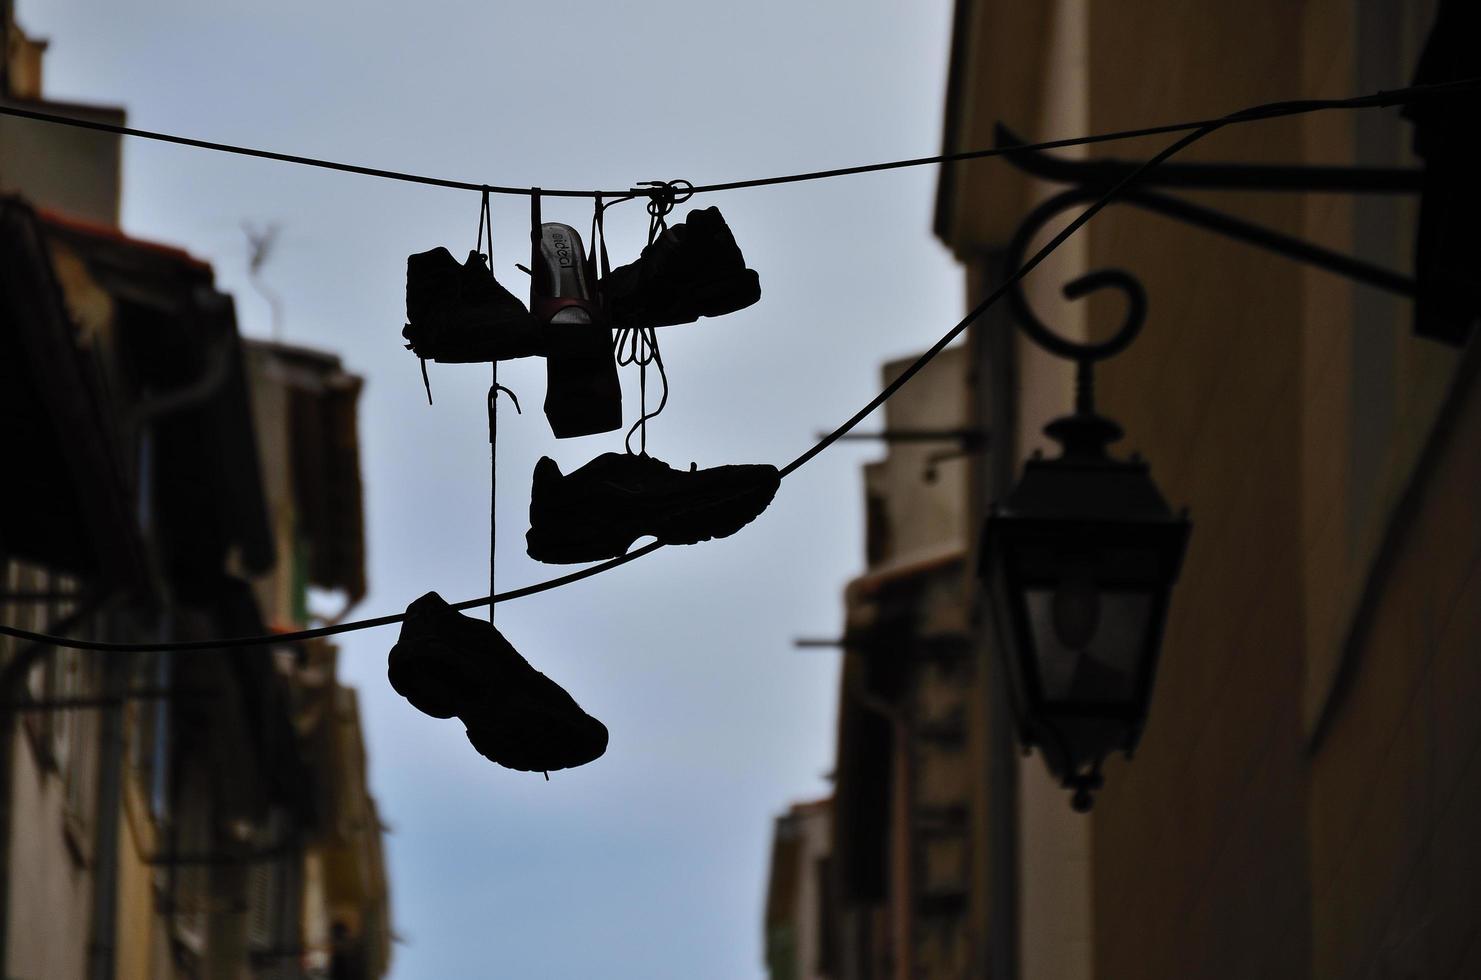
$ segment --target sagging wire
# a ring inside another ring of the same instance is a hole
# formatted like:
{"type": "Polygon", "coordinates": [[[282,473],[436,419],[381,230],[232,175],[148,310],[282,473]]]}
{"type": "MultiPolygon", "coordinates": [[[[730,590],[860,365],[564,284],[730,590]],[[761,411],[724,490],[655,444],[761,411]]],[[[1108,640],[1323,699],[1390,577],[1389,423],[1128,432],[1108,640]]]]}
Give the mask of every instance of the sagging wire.
{"type": "MultiPolygon", "coordinates": [[[[494,185],[410,173],[204,140],[19,107],[0,105],[0,114],[30,120],[340,172],[448,188],[506,195],[531,195],[532,188],[494,185]]],[[[1190,131],[1230,121],[1228,116],[1037,142],[1013,147],[963,151],[838,168],[691,186],[693,194],[719,192],[990,158],[1017,153],[1026,153],[1190,131]]],[[[1243,121],[1273,118],[1326,109],[1348,109],[1391,106],[1471,91],[1481,87],[1479,78],[1385,90],[1355,98],[1276,103],[1254,108],[1243,121]]],[[[662,193],[661,189],[636,187],[623,190],[544,189],[544,195],[565,198],[583,198],[637,196],[655,197],[662,193]]]]}
{"type": "MultiPolygon", "coordinates": [[[[890,398],[975,321],[1078,230],[1149,171],[1192,144],[1227,125],[1330,109],[1382,107],[1399,103],[1405,93],[1439,94],[1437,89],[1452,93],[1481,88],[1481,79],[1424,86],[1344,100],[1304,100],[1256,106],[1192,126],[1171,127],[1192,130],[1134,169],[1081,212],[862,408],[782,468],[781,477],[787,477],[838,441],[890,398]]],[[[0,633],[32,642],[73,649],[121,652],[177,651],[183,652],[283,644],[400,623],[406,614],[402,613],[281,634],[235,638],[164,643],[118,643],[69,639],[0,625],[0,633]]],[[[453,603],[453,608],[463,610],[513,600],[557,589],[619,567],[664,547],[656,541],[634,551],[579,570],[501,594],[492,591],[489,596],[453,603]]],[[[636,189],[615,195],[624,198],[664,193],[661,188],[636,189]]],[[[1041,145],[1013,147],[1010,153],[1036,149],[1041,145]]],[[[532,201],[540,200],[537,189],[532,201]]]]}

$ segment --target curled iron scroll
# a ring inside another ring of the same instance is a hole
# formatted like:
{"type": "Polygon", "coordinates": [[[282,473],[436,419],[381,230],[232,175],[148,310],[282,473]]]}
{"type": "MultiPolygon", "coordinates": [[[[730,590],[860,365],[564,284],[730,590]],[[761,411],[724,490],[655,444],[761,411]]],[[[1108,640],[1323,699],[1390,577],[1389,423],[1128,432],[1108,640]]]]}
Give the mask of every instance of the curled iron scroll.
{"type": "MultiPolygon", "coordinates": [[[[1089,272],[1074,279],[1063,287],[1063,294],[1070,300],[1080,299],[1100,290],[1111,289],[1119,291],[1126,300],[1126,310],[1120,328],[1106,340],[1092,343],[1070,340],[1054,332],[1040,320],[1029,305],[1021,280],[1011,287],[1008,298],[1014,316],[1030,339],[1050,353],[1086,365],[1114,356],[1124,350],[1135,338],[1144,324],[1147,308],[1146,293],[1140,282],[1126,270],[1111,268],[1089,272]]],[[[1088,204],[1101,196],[1101,190],[1090,188],[1075,188],[1057,194],[1037,206],[1020,224],[1008,248],[1004,263],[1009,268],[1019,268],[1034,236],[1058,214],[1079,204],[1088,204]]]]}

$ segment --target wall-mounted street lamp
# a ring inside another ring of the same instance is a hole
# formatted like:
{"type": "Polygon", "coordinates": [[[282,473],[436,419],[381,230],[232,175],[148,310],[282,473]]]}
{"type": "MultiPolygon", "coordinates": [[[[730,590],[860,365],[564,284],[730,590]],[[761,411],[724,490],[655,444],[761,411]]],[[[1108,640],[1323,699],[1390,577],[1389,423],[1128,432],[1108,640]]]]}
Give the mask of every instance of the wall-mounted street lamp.
{"type": "MultiPolygon", "coordinates": [[[[1174,516],[1139,458],[1115,460],[1105,448],[1123,434],[1116,423],[1095,413],[1091,367],[1123,350],[1138,333],[1147,311],[1145,291],[1134,277],[1118,269],[1085,274],[1063,290],[1072,300],[1104,288],[1120,291],[1128,302],[1126,321],[1110,340],[1097,344],[1073,343],[1054,334],[1036,318],[1018,282],[1009,291],[1014,317],[1030,339],[1051,353],[1077,362],[1076,412],[1049,425],[1044,431],[1063,447],[1058,458],[1032,458],[1007,499],[992,508],[984,530],[979,571],[990,589],[1020,736],[1026,750],[1038,745],[1051,772],[1073,793],[1072,806],[1083,813],[1091,807],[1105,758],[1117,749],[1132,754],[1146,719],[1172,585],[1178,574],[1191,526],[1185,515],[1174,516]]],[[[1417,294],[1415,279],[1157,190],[1157,186],[1228,190],[1387,194],[1417,194],[1424,186],[1424,173],[1417,169],[1167,163],[1141,175],[1112,202],[1144,209],[1409,298],[1417,294]]],[[[1068,160],[1028,151],[1006,159],[1041,180],[1071,185],[1033,209],[1022,221],[1004,256],[1007,268],[1019,268],[1032,237],[1062,211],[1094,202],[1142,166],[1139,162],[1068,160]]],[[[1460,344],[1465,334],[1420,330],[1425,335],[1460,344]]],[[[999,126],[999,145],[1010,147],[1021,141],[999,126]]]]}
{"type": "Polygon", "coordinates": [[[1050,353],[1077,361],[1076,412],[1050,423],[1044,431],[1063,447],[1057,458],[1034,457],[1005,501],[994,505],[984,529],[980,571],[991,590],[1021,738],[1026,748],[1038,745],[1052,773],[1073,792],[1072,806],[1083,813],[1091,807],[1104,759],[1117,748],[1130,754],[1138,741],[1147,712],[1171,587],[1180,567],[1190,528],[1186,515],[1174,517],[1140,458],[1118,460],[1105,448],[1123,434],[1118,424],[1096,413],[1093,398],[1093,363],[1123,351],[1141,327],[1145,309],[1139,284],[1114,269],[1080,278],[1065,289],[1072,298],[1115,280],[1133,300],[1124,326],[1112,339],[1099,344],[1078,344],[1053,335],[1031,319],[1022,321],[1027,335],[1050,353]]]}

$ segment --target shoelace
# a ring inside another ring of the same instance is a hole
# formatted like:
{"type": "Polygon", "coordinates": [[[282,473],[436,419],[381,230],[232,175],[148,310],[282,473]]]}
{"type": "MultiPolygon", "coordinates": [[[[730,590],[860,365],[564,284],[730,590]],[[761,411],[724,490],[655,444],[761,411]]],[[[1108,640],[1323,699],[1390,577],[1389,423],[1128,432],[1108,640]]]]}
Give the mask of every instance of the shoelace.
{"type": "MultiPolygon", "coordinates": [[[[491,362],[491,383],[487,395],[487,406],[490,452],[490,525],[489,548],[489,581],[491,590],[495,588],[496,572],[497,433],[497,396],[500,391],[508,394],[516,409],[517,415],[522,413],[517,397],[512,391],[498,382],[498,360],[496,356],[491,362]]],[[[492,222],[490,210],[490,190],[486,186],[483,190],[475,248],[481,262],[486,260],[492,277],[493,257],[492,222]],[[487,239],[487,253],[480,251],[487,239]]],[[[494,624],[495,612],[491,603],[489,614],[490,625],[494,624]]]]}
{"type": "MultiPolygon", "coordinates": [[[[428,399],[429,406],[433,404],[433,398],[430,388],[430,384],[427,366],[427,359],[418,354],[422,378],[428,399]]],[[[480,262],[491,271],[491,255],[480,251],[476,253],[480,262]]],[[[481,214],[478,247],[482,247],[482,216],[481,214]]],[[[414,350],[414,344],[408,343],[404,346],[409,350],[414,350]]],[[[514,393],[510,392],[512,398],[514,393]]],[[[503,390],[508,391],[507,387],[503,390]]]]}
{"type": "MultiPolygon", "coordinates": [[[[668,400],[669,386],[654,327],[626,327],[619,329],[614,339],[614,350],[618,366],[637,365],[639,369],[640,417],[627,432],[623,445],[629,454],[634,454],[632,443],[634,434],[639,435],[639,449],[635,455],[646,455],[647,422],[663,412],[668,400]],[[659,373],[662,391],[658,404],[652,411],[648,412],[647,371],[651,363],[659,373]]],[[[650,219],[647,243],[650,247],[658,236],[668,230],[666,218],[676,205],[693,195],[687,181],[650,181],[643,184],[659,189],[646,201],[650,219]]],[[[599,196],[594,224],[594,240],[600,236],[603,277],[609,271],[601,218],[604,209],[599,196]]]]}

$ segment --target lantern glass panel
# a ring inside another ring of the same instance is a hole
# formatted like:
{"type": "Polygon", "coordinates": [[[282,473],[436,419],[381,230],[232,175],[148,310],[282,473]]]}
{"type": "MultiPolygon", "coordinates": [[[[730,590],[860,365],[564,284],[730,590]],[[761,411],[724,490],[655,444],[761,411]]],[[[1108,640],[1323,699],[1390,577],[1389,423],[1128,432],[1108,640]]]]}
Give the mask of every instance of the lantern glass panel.
{"type": "Polygon", "coordinates": [[[1093,584],[1069,580],[1054,589],[1028,588],[1025,597],[1042,698],[1050,702],[1129,703],[1137,696],[1138,680],[1151,626],[1152,596],[1144,592],[1098,591],[1093,584]]]}

